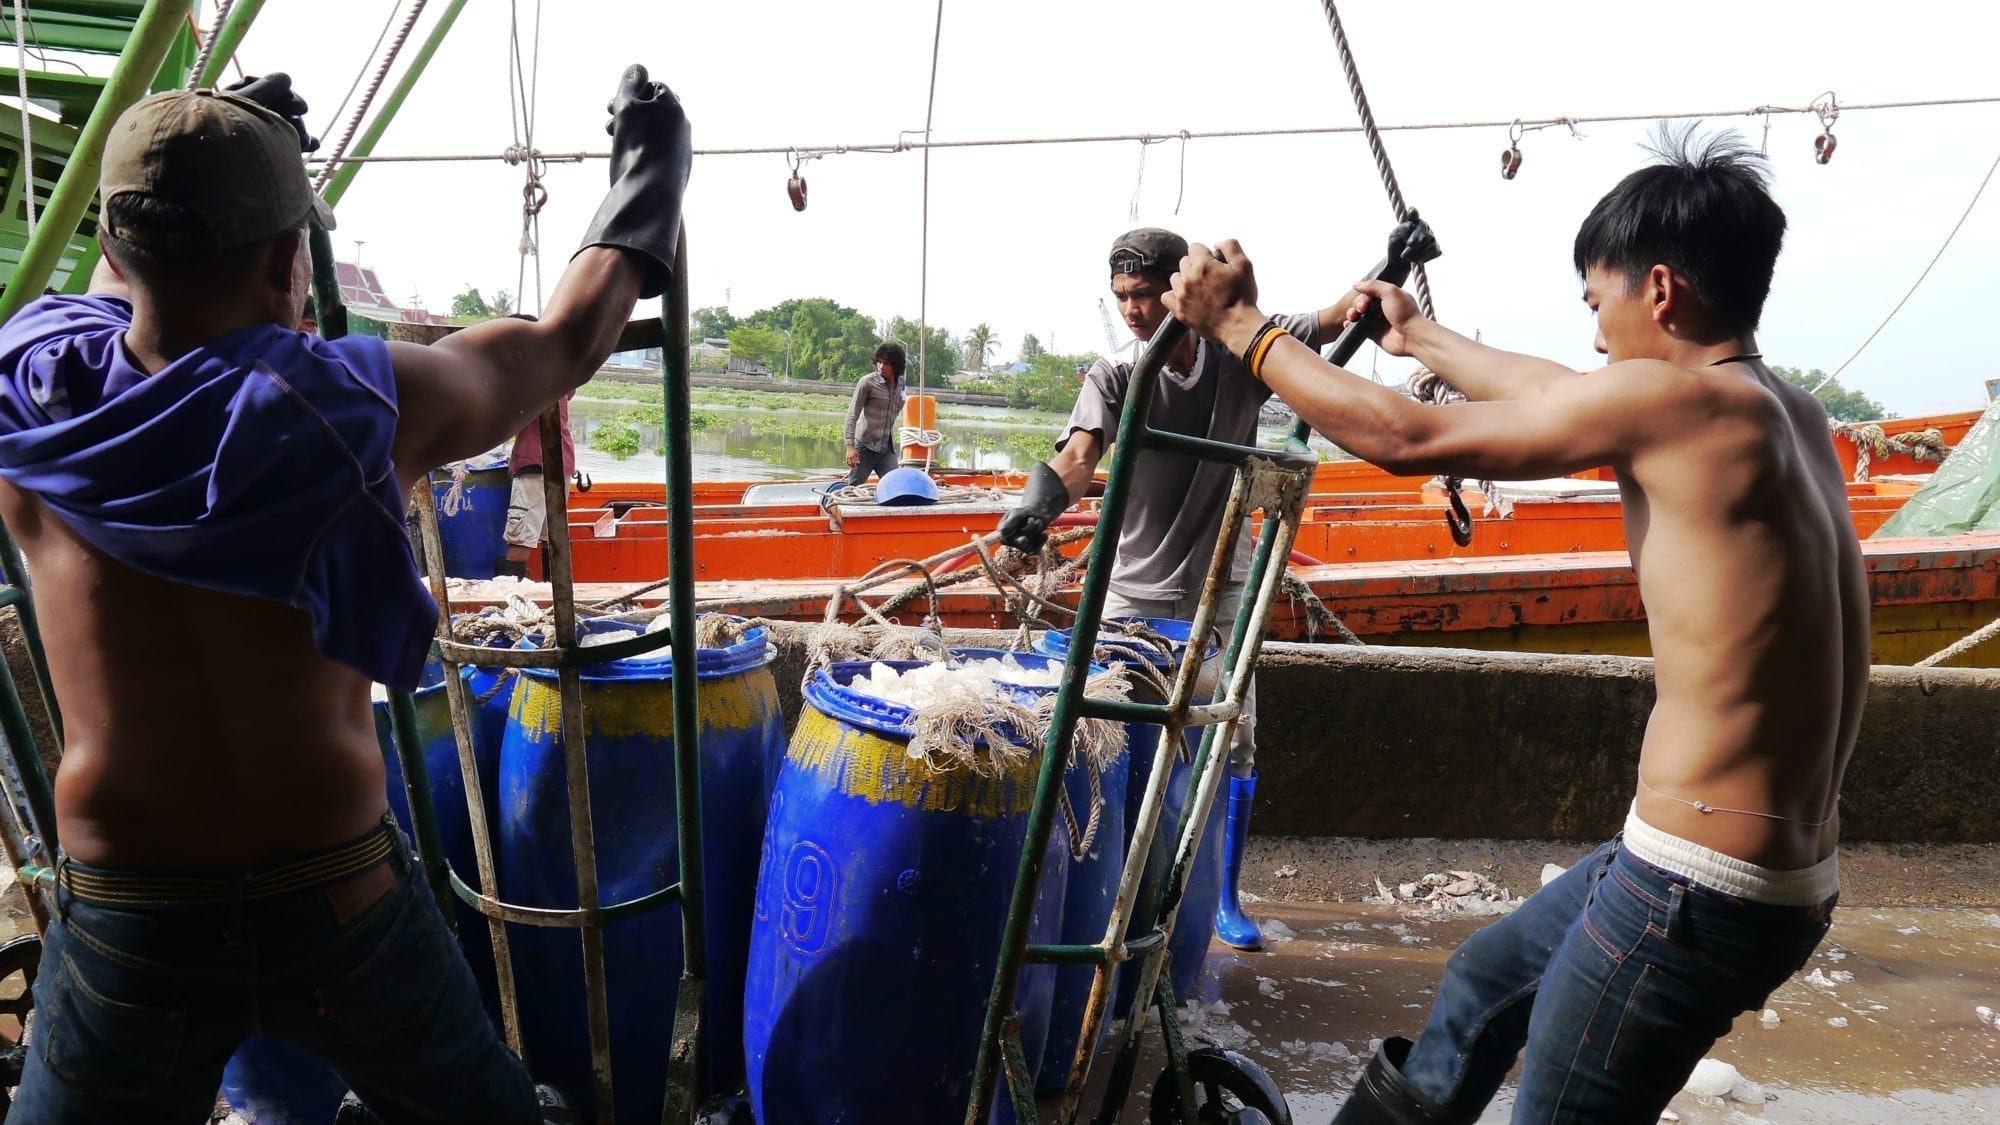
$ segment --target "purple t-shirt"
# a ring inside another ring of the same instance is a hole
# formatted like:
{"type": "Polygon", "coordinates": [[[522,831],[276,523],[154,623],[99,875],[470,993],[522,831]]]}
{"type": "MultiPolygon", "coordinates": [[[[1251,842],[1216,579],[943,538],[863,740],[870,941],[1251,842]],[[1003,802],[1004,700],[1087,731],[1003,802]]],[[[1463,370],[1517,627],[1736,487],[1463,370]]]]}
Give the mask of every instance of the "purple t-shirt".
{"type": "Polygon", "coordinates": [[[96,295],[43,297],[0,327],[0,478],[35,494],[83,539],[126,566],[172,582],[277,601],[307,612],[319,652],[382,683],[407,690],[417,687],[439,611],[416,570],[391,457],[397,422],[396,388],[386,344],[367,336],[331,341],[270,325],[245,329],[212,341],[150,376],[134,363],[121,342],[133,314],[124,299],[96,295]]]}

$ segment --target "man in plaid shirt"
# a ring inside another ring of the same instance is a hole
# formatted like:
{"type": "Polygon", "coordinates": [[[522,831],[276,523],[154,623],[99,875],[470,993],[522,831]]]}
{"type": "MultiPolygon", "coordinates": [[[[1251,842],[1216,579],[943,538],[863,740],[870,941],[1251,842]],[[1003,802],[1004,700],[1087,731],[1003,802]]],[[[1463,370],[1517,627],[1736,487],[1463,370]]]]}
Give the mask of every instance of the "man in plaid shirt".
{"type": "Polygon", "coordinates": [[[876,348],[873,358],[877,370],[858,380],[845,421],[843,436],[846,462],[851,471],[845,481],[849,486],[863,484],[871,474],[884,475],[900,465],[900,452],[896,438],[907,390],[903,377],[907,362],[906,350],[898,343],[885,343],[876,348]]]}

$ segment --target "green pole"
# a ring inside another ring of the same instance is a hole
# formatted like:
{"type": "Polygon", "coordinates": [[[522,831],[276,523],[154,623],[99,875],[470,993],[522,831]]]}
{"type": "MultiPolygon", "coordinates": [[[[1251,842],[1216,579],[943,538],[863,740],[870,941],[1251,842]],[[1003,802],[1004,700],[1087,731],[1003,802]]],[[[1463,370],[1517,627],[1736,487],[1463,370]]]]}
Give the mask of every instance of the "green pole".
{"type": "Polygon", "coordinates": [[[0,300],[0,323],[4,323],[29,302],[40,297],[98,189],[103,150],[112,125],[122,113],[145,94],[180,32],[194,0],[149,0],[79,137],[72,155],[0,300]]]}
{"type": "MultiPolygon", "coordinates": [[[[348,155],[352,157],[364,157],[370,154],[424,71],[465,5],[466,0],[452,0],[410,65],[348,155]]],[[[345,162],[335,173],[322,196],[329,207],[335,206],[363,165],[345,162]]]]}
{"type": "Polygon", "coordinates": [[[212,87],[240,45],[251,25],[264,6],[265,0],[237,0],[209,49],[208,61],[196,81],[196,87],[212,87]]]}

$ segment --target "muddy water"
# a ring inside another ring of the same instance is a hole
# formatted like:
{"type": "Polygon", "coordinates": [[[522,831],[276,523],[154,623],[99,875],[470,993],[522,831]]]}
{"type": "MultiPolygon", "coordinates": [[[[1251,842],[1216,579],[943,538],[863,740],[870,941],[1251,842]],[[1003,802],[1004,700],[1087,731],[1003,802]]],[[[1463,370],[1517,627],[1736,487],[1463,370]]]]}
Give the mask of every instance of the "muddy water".
{"type": "MultiPolygon", "coordinates": [[[[1681,1122],[1917,1123],[2000,1120],[2000,1030],[1978,1021],[1975,1007],[2000,1007],[2000,915],[1989,908],[1859,908],[1841,910],[1831,934],[1804,971],[1777,991],[1768,1003],[1780,1021],[1768,1029],[1750,1012],[1711,1053],[1763,1088],[1767,1100],[1755,1103],[1705,1100],[1684,1092],[1672,1104],[1681,1122]]],[[[1261,903],[1252,912],[1283,924],[1264,953],[1242,954],[1217,946],[1181,1022],[1194,1042],[1211,1042],[1242,1052],[1270,1070],[1302,1124],[1326,1122],[1349,1091],[1376,1038],[1420,1029],[1445,958],[1482,920],[1405,917],[1392,907],[1357,904],[1261,903]]],[[[1507,1121],[1511,1083],[1480,1121],[1507,1121]]],[[[1159,1071],[1157,1046],[1138,1083],[1147,1088],[1159,1071]]],[[[1124,1120],[1144,1121],[1144,1097],[1135,1096],[1124,1120]]]]}

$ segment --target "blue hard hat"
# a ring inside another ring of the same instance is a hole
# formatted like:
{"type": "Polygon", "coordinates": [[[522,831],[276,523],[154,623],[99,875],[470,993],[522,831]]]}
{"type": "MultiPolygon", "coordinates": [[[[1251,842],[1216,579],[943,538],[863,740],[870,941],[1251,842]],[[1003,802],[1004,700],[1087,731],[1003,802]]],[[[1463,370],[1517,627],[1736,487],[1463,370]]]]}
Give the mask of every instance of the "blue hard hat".
{"type": "Polygon", "coordinates": [[[877,505],[915,505],[936,503],[939,498],[939,491],[933,479],[921,469],[913,467],[896,468],[882,475],[876,487],[875,496],[877,505]]]}

